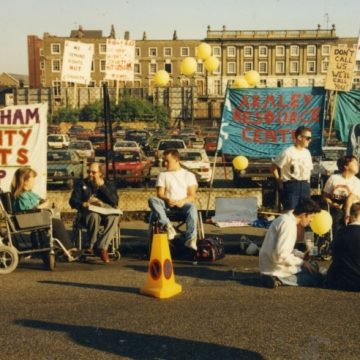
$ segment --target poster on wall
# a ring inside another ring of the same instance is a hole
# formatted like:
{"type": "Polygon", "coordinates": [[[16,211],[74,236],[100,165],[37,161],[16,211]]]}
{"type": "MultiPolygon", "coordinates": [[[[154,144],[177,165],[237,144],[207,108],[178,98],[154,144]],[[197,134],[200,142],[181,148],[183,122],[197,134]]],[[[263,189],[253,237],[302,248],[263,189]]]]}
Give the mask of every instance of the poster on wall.
{"type": "Polygon", "coordinates": [[[4,191],[10,191],[11,183],[15,171],[20,167],[31,167],[38,173],[35,182],[34,192],[46,199],[47,167],[47,115],[48,107],[47,103],[27,105],[11,106],[0,109],[0,188],[4,191]]]}
{"type": "Polygon", "coordinates": [[[300,126],[305,126],[310,128],[312,132],[312,138],[310,149],[312,155],[321,155],[323,115],[325,98],[325,89],[318,87],[298,87],[296,88],[264,88],[242,89],[228,89],[226,94],[219,136],[218,147],[224,154],[241,155],[249,157],[274,158],[283,150],[294,142],[294,132],[300,126]]]}

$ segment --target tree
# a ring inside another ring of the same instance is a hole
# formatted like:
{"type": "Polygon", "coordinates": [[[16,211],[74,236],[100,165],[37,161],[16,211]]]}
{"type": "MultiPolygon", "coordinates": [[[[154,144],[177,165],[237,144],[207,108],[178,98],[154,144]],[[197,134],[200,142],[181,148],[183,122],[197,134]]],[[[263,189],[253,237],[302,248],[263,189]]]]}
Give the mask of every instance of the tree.
{"type": "Polygon", "coordinates": [[[54,123],[66,122],[70,122],[74,123],[78,121],[79,117],[79,109],[69,108],[67,108],[63,107],[65,108],[60,108],[54,113],[52,118],[54,123]]]}
{"type": "Polygon", "coordinates": [[[103,110],[102,103],[98,102],[93,102],[95,103],[88,104],[83,107],[80,111],[79,116],[80,120],[85,121],[97,121],[102,118],[103,118],[103,110]]]}

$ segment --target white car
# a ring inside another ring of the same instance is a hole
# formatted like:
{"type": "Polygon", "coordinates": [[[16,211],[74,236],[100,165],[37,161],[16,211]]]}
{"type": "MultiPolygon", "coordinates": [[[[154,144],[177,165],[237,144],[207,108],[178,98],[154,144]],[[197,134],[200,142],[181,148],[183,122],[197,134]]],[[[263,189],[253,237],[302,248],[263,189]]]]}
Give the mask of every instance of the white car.
{"type": "Polygon", "coordinates": [[[86,140],[78,140],[70,143],[69,148],[70,149],[75,151],[81,159],[86,159],[90,158],[91,159],[95,158],[95,151],[91,142],[92,141],[86,140]]]}
{"type": "Polygon", "coordinates": [[[181,139],[164,139],[160,140],[157,146],[155,153],[155,163],[159,166],[161,166],[163,152],[168,149],[175,149],[179,150],[187,148],[185,142],[181,139]]]}
{"type": "Polygon", "coordinates": [[[113,145],[113,149],[114,151],[123,150],[140,150],[140,146],[139,145],[136,141],[119,140],[115,142],[115,144],[113,145]]]}
{"type": "Polygon", "coordinates": [[[204,184],[208,185],[210,182],[212,174],[212,170],[210,161],[204,149],[179,149],[180,157],[180,163],[182,167],[194,173],[196,177],[199,184],[204,184]]]}
{"type": "Polygon", "coordinates": [[[64,149],[68,148],[70,143],[70,139],[69,135],[65,134],[51,134],[47,136],[48,147],[52,149],[64,149]]]}

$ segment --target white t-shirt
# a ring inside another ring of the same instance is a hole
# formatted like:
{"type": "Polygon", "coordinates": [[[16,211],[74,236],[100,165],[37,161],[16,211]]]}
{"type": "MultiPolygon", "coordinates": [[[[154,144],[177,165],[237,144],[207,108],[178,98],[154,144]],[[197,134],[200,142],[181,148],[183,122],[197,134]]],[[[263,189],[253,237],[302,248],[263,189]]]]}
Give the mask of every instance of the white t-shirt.
{"type": "Polygon", "coordinates": [[[345,178],[340,174],[332,174],[326,182],[323,191],[327,194],[331,195],[332,198],[340,203],[345,201],[351,192],[356,195],[360,198],[360,180],[355,175],[350,178],[345,178]]]}
{"type": "Polygon", "coordinates": [[[188,187],[192,186],[197,185],[197,181],[194,174],[182,168],[176,171],[165,171],[160,173],[157,178],[156,187],[165,187],[165,196],[173,200],[179,200],[183,199],[187,197],[187,193],[188,187]]]}
{"type": "Polygon", "coordinates": [[[280,216],[274,220],[267,232],[259,253],[259,269],[262,274],[277,276],[282,277],[287,277],[300,272],[302,264],[304,263],[303,258],[304,254],[294,248],[297,236],[297,229],[296,218],[291,211],[280,216]]]}
{"type": "Polygon", "coordinates": [[[311,171],[313,167],[312,159],[310,151],[306,148],[298,149],[293,145],[286,149],[275,158],[274,164],[278,166],[281,170],[281,176],[284,181],[293,180],[302,180],[309,181],[310,179],[311,171]]]}

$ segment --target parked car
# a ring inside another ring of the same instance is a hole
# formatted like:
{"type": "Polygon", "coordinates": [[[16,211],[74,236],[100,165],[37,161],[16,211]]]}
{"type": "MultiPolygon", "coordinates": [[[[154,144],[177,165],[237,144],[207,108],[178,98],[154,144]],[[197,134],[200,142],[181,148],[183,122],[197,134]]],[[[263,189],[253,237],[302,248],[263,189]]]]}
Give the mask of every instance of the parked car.
{"type": "Polygon", "coordinates": [[[210,161],[204,149],[179,149],[180,157],[180,163],[182,167],[194,173],[196,177],[199,184],[202,185],[207,185],[210,183],[212,172],[210,161]]]}
{"type": "Polygon", "coordinates": [[[79,179],[83,176],[83,161],[79,157],[74,150],[49,150],[47,154],[47,183],[50,184],[65,185],[68,189],[73,187],[74,180],[79,179]]]}
{"type": "Polygon", "coordinates": [[[66,134],[51,134],[47,136],[48,147],[51,149],[67,149],[70,143],[70,139],[68,135],[66,134]]]}
{"type": "Polygon", "coordinates": [[[217,143],[217,136],[213,135],[209,135],[211,136],[206,136],[204,139],[204,148],[207,154],[210,155],[214,155],[216,151],[217,143]]]}
{"type": "Polygon", "coordinates": [[[90,160],[95,158],[95,151],[91,141],[87,140],[77,140],[70,142],[69,149],[69,150],[73,150],[78,154],[79,158],[84,159],[90,159],[90,160]]]}
{"type": "Polygon", "coordinates": [[[149,140],[151,136],[149,132],[146,130],[127,130],[125,136],[125,140],[127,140],[136,141],[140,146],[146,155],[149,150],[149,140]]]}
{"type": "Polygon", "coordinates": [[[58,125],[51,124],[53,125],[48,125],[47,130],[47,134],[55,134],[60,133],[60,129],[58,125]]]}
{"type": "Polygon", "coordinates": [[[187,148],[185,142],[181,139],[163,139],[161,140],[160,140],[157,146],[155,153],[155,163],[159,166],[161,165],[163,152],[167,149],[185,149],[187,148]]]}
{"type": "Polygon", "coordinates": [[[114,144],[113,148],[114,150],[115,151],[124,149],[128,150],[133,149],[140,149],[140,148],[139,144],[135,141],[117,140],[114,144]]]}
{"type": "MultiPolygon", "coordinates": [[[[93,135],[89,137],[89,139],[91,142],[94,148],[95,152],[95,156],[100,157],[105,156],[105,136],[101,134],[97,134],[99,135],[93,135]]],[[[110,141],[108,145],[110,149],[110,141]]]]}
{"type": "MultiPolygon", "coordinates": [[[[151,168],[151,161],[149,160],[141,149],[127,150],[129,149],[122,149],[114,152],[114,165],[116,173],[116,181],[120,183],[142,185],[146,186],[150,182],[151,168]]],[[[111,161],[108,166],[109,173],[113,174],[113,165],[111,161]]]]}
{"type": "Polygon", "coordinates": [[[71,137],[77,137],[77,135],[85,131],[85,129],[83,125],[73,125],[68,129],[67,134],[71,137]]]}

